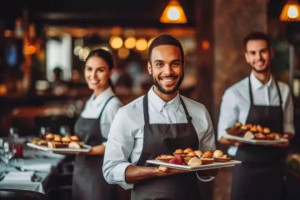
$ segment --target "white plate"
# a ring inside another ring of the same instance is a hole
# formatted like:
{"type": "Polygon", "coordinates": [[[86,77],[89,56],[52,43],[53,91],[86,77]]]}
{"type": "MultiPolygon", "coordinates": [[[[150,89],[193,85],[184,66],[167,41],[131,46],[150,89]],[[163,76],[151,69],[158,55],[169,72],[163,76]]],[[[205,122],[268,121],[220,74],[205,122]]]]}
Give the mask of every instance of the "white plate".
{"type": "Polygon", "coordinates": [[[83,148],[79,149],[63,148],[57,148],[53,149],[43,146],[38,145],[31,143],[27,143],[27,146],[41,150],[47,151],[51,151],[55,153],[71,153],[69,154],[73,153],[84,152],[89,152],[91,148],[91,146],[87,145],[83,145],[83,148]]]}
{"type": "Polygon", "coordinates": [[[247,139],[242,137],[230,135],[228,134],[224,134],[224,136],[225,138],[234,140],[242,142],[251,144],[264,145],[273,145],[283,143],[283,142],[287,142],[289,140],[282,138],[278,140],[263,140],[247,139]]]}
{"type": "Polygon", "coordinates": [[[175,164],[167,163],[157,160],[147,160],[146,162],[150,164],[166,166],[172,168],[185,170],[190,171],[206,170],[211,169],[221,168],[228,167],[232,167],[237,164],[241,164],[241,161],[235,160],[233,160],[225,162],[214,162],[214,163],[197,166],[193,166],[193,167],[185,165],[179,165],[175,164]]]}

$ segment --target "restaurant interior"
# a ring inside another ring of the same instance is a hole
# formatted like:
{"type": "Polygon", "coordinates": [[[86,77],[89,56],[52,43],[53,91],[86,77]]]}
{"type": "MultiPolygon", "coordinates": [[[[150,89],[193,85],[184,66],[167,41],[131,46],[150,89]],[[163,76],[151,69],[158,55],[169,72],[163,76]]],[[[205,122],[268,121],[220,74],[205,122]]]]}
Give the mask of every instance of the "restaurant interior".
{"type": "MultiPolygon", "coordinates": [[[[286,166],[288,185],[288,200],[299,199],[300,171],[300,113],[300,32],[299,0],[298,5],[298,18],[284,19],[281,15],[285,4],[291,0],[150,0],[133,0],[129,1],[113,0],[108,1],[92,0],[10,0],[0,5],[0,137],[6,138],[13,137],[22,147],[23,155],[17,156],[10,162],[20,165],[30,161],[24,158],[34,154],[35,162],[51,162],[51,168],[37,175],[42,181],[36,181],[38,191],[49,199],[68,199],[72,177],[72,166],[73,156],[61,156],[31,149],[26,153],[26,142],[34,137],[38,137],[44,132],[63,134],[74,134],[74,125],[82,110],[85,102],[93,92],[88,88],[84,80],[83,71],[84,60],[90,51],[97,48],[105,48],[114,54],[115,70],[112,79],[116,93],[124,105],[146,93],[153,83],[147,71],[147,47],[155,36],[164,32],[170,33],[181,41],[185,54],[185,77],[180,88],[180,93],[205,105],[209,112],[216,130],[222,96],[227,88],[247,76],[251,70],[244,58],[243,38],[249,31],[256,30],[264,31],[270,34],[274,51],[272,62],[272,71],[275,77],[288,84],[292,91],[294,107],[294,121],[296,134],[292,141],[286,166]],[[170,2],[180,4],[182,11],[179,19],[167,19],[163,14],[170,2]]],[[[226,200],[230,198],[231,168],[225,168],[223,173],[219,173],[213,183],[203,183],[203,199],[212,200],[226,200]]],[[[226,151],[227,147],[223,146],[216,142],[217,148],[226,151]]],[[[0,190],[6,186],[0,180],[0,190]]],[[[123,200],[128,198],[124,192],[123,200]]],[[[4,166],[4,162],[0,162],[0,166],[4,166]]],[[[23,187],[21,183],[16,189],[23,187]]]]}

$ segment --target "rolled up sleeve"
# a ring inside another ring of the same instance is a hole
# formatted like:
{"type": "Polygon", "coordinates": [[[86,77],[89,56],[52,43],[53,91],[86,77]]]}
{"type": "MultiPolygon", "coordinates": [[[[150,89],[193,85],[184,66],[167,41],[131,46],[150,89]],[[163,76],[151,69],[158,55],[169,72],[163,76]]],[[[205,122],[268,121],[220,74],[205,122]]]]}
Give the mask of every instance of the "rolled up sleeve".
{"type": "Polygon", "coordinates": [[[131,154],[134,144],[134,140],[131,134],[131,131],[124,127],[128,127],[128,123],[126,126],[126,114],[121,108],[117,113],[113,122],[108,136],[108,140],[106,146],[103,165],[103,174],[106,181],[110,184],[117,184],[125,189],[129,189],[133,188],[133,184],[126,183],[125,174],[126,168],[131,164],[128,160],[131,154]]]}

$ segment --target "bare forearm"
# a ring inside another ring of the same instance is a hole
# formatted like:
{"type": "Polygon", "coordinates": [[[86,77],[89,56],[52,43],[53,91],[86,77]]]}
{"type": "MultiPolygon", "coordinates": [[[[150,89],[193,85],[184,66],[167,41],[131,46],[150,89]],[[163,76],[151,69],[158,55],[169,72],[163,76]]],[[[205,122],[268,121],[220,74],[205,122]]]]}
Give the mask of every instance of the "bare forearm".
{"type": "Polygon", "coordinates": [[[156,167],[146,167],[130,165],[126,169],[125,175],[126,179],[126,182],[131,183],[135,183],[141,180],[147,179],[150,178],[157,176],[158,176],[159,173],[161,173],[159,169],[156,167]]]}
{"type": "Polygon", "coordinates": [[[98,146],[93,146],[91,150],[88,154],[91,155],[104,155],[105,150],[105,146],[103,145],[96,145],[98,146]]]}
{"type": "Polygon", "coordinates": [[[151,178],[155,177],[159,177],[176,174],[181,173],[185,173],[188,171],[185,171],[177,169],[173,169],[162,166],[158,167],[160,168],[154,167],[147,167],[131,165],[126,168],[125,176],[126,178],[126,182],[131,183],[135,183],[142,180],[151,178]]]}

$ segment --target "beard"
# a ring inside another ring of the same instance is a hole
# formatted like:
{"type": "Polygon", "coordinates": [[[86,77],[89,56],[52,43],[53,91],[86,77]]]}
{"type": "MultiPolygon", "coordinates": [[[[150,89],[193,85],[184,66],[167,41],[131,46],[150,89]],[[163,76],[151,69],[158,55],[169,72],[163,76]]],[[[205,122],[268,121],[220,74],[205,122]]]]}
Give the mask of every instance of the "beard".
{"type": "Polygon", "coordinates": [[[152,76],[154,83],[154,84],[159,91],[164,94],[174,94],[179,88],[182,82],[184,77],[184,73],[183,72],[179,79],[177,83],[173,89],[169,90],[165,90],[159,83],[155,78],[155,77],[152,76]]]}
{"type": "Polygon", "coordinates": [[[270,71],[270,63],[267,63],[267,66],[263,69],[259,69],[259,70],[252,66],[251,66],[253,71],[255,71],[257,73],[265,73],[269,71],[270,71]]]}

